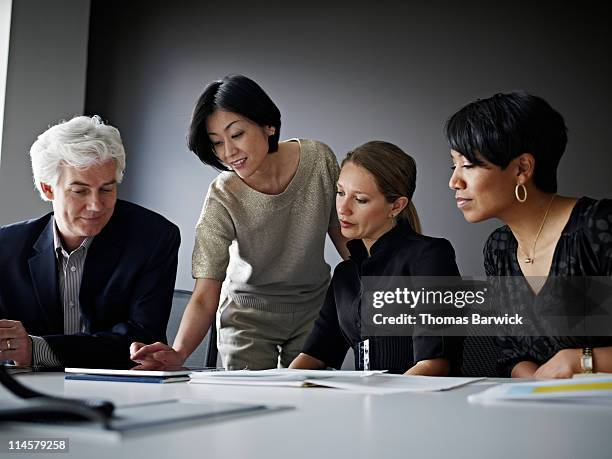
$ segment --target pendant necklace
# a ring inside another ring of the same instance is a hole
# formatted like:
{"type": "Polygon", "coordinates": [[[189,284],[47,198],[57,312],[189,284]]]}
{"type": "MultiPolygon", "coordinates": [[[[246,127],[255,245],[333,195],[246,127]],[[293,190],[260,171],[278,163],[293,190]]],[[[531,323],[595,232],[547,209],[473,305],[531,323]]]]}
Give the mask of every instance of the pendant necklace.
{"type": "Polygon", "coordinates": [[[527,264],[533,264],[535,260],[535,251],[537,242],[542,230],[547,217],[551,207],[553,201],[556,195],[554,193],[550,200],[547,208],[534,241],[531,252],[531,256],[527,254],[527,257],[523,260],[527,264]]]}

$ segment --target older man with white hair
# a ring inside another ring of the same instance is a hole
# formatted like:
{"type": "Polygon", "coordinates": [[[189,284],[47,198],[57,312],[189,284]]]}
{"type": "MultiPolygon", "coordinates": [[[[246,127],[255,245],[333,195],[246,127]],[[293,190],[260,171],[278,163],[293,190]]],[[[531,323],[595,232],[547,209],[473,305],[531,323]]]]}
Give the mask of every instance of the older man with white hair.
{"type": "Polygon", "coordinates": [[[117,186],[122,180],[125,167],[125,153],[118,129],[102,122],[99,117],[79,116],[52,127],[39,136],[30,149],[34,182],[43,200],[52,202],[53,212],[36,219],[0,227],[0,360],[11,360],[20,365],[106,367],[124,367],[129,365],[129,346],[132,341],[154,342],[165,338],[175,280],[180,236],[178,228],[163,217],[138,205],[117,199],[117,186]]]}

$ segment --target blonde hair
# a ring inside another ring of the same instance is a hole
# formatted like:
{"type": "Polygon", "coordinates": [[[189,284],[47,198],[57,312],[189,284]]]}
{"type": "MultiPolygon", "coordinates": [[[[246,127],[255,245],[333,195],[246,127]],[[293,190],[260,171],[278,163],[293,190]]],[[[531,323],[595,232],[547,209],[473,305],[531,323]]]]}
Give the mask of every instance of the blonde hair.
{"type": "Polygon", "coordinates": [[[349,162],[365,168],[374,178],[379,189],[389,203],[393,203],[397,198],[406,197],[410,200],[408,204],[400,213],[397,218],[407,221],[415,232],[422,233],[421,223],[412,199],[416,186],[416,164],[414,159],[394,144],[382,141],[370,141],[350,151],[342,162],[342,166],[349,162]]]}

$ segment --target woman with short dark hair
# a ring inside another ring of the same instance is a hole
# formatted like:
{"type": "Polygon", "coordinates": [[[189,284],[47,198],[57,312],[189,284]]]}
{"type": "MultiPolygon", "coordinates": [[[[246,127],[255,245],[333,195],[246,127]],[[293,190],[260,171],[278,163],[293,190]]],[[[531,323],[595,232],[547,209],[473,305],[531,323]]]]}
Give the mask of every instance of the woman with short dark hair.
{"type": "MultiPolygon", "coordinates": [[[[586,197],[576,198],[557,195],[557,168],[567,142],[567,130],[563,117],[542,98],[522,92],[512,92],[473,102],[462,108],[449,119],[445,128],[453,163],[453,172],[448,186],[455,191],[456,204],[468,222],[476,222],[496,217],[506,223],[489,236],[484,249],[484,263],[487,276],[524,276],[532,308],[549,294],[552,287],[546,280],[549,276],[612,276],[612,200],[596,200],[586,197]]],[[[581,372],[612,371],[612,337],[570,336],[522,336],[498,338],[500,349],[499,371],[505,376],[520,377],[549,377],[566,378],[581,372]]]]}
{"type": "Polygon", "coordinates": [[[225,367],[229,369],[262,369],[288,365],[301,349],[322,304],[329,279],[329,267],[323,258],[326,233],[330,236],[342,256],[346,252],[345,242],[339,230],[333,204],[338,165],[333,152],[321,142],[293,139],[279,143],[281,116],[278,108],[258,84],[243,75],[230,75],[207,86],[197,102],[193,115],[188,138],[189,148],[205,163],[223,171],[210,185],[196,229],[196,239],[192,260],[192,274],[196,281],[194,291],[187,306],[172,348],[162,343],[145,346],[136,342],[132,347],[132,359],[150,364],[182,364],[203,339],[216,314],[219,328],[219,350],[225,367]]]}

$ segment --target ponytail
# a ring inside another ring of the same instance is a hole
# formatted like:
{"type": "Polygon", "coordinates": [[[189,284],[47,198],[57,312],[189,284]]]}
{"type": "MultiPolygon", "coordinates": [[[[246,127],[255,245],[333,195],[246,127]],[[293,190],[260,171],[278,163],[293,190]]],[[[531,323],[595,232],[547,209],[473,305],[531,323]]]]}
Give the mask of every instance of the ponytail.
{"type": "Polygon", "coordinates": [[[401,212],[398,217],[408,222],[413,230],[413,231],[417,233],[422,234],[422,229],[419,217],[416,208],[411,200],[406,207],[401,212]]]}

